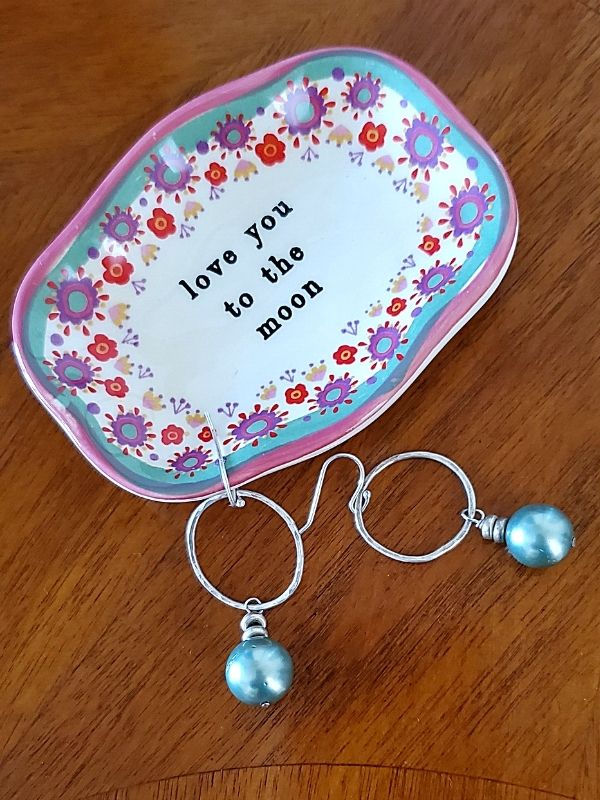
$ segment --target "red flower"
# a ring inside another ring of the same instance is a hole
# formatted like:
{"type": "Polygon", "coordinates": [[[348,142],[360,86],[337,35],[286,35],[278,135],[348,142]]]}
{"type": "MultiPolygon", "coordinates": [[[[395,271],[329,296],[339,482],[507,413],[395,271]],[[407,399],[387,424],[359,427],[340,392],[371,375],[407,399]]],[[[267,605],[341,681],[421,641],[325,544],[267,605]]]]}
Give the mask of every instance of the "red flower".
{"type": "Polygon", "coordinates": [[[436,253],[440,250],[440,241],[439,239],[428,234],[423,237],[423,241],[417,247],[430,256],[436,253]]]}
{"type": "Polygon", "coordinates": [[[297,384],[295,387],[287,389],[285,393],[285,397],[288,404],[302,404],[309,394],[304,384],[297,384]]]}
{"type": "Polygon", "coordinates": [[[212,434],[210,429],[208,426],[204,426],[198,435],[198,438],[202,441],[207,442],[211,440],[212,438],[212,434]]]}
{"type": "Polygon", "coordinates": [[[354,363],[357,351],[356,347],[349,345],[341,345],[333,354],[334,359],[338,365],[345,365],[354,363]]]}
{"type": "Polygon", "coordinates": [[[384,124],[375,125],[372,121],[368,121],[363,127],[358,137],[358,141],[370,152],[371,152],[382,146],[383,146],[387,130],[384,124]]]}
{"type": "Polygon", "coordinates": [[[387,309],[387,313],[392,316],[397,316],[405,309],[407,304],[405,299],[398,297],[394,297],[387,309]]]}
{"type": "Polygon", "coordinates": [[[103,334],[97,334],[94,338],[94,342],[88,345],[87,350],[98,360],[104,362],[117,356],[118,351],[116,342],[103,334]]]}
{"type": "Polygon", "coordinates": [[[115,378],[104,380],[104,385],[108,395],[123,399],[129,390],[129,388],[123,377],[116,377],[115,378]]]}
{"type": "Polygon", "coordinates": [[[183,440],[184,433],[183,429],[173,424],[170,424],[161,431],[161,437],[162,443],[166,445],[173,444],[180,444],[183,440]]]}
{"type": "Polygon", "coordinates": [[[127,261],[124,256],[118,256],[116,257],[108,256],[102,259],[102,264],[104,268],[103,279],[106,283],[122,285],[127,283],[134,269],[133,265],[127,261]]]}
{"type": "Polygon", "coordinates": [[[147,220],[148,228],[160,239],[164,239],[168,236],[176,232],[176,227],[173,216],[161,208],[155,208],[152,213],[152,217],[147,220]]]}
{"type": "Polygon", "coordinates": [[[271,133],[267,133],[262,142],[256,145],[255,150],[256,153],[264,165],[270,166],[284,161],[286,144],[271,133]]]}
{"type": "Polygon", "coordinates": [[[205,177],[212,186],[216,187],[223,183],[227,180],[227,172],[224,166],[221,165],[216,162],[211,162],[208,169],[204,174],[205,177]]]}

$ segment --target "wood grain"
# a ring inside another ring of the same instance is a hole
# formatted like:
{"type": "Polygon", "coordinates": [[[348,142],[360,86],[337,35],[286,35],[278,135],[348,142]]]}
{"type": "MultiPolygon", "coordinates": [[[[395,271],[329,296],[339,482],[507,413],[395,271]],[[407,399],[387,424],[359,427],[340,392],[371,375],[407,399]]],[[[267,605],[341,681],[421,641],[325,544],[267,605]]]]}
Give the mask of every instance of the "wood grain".
{"type": "MultiPolygon", "coordinates": [[[[114,161],[152,122],[193,95],[295,52],[334,43],[352,43],[388,50],[415,64],[450,96],[498,151],[513,179],[521,210],[521,239],[509,273],[491,302],[470,322],[392,409],[348,446],[370,466],[399,449],[434,448],[455,457],[474,477],[483,506],[504,513],[532,500],[552,502],[568,511],[577,526],[578,547],[567,563],[544,573],[527,572],[494,546],[472,537],[447,557],[430,565],[409,567],[389,562],[361,545],[346,511],[352,468],[340,464],[329,477],[317,524],[308,537],[306,578],[296,598],[270,616],[270,631],[291,650],[298,674],[289,699],[266,712],[236,706],[222,683],[223,661],[237,637],[238,616],[202,593],[187,567],[181,540],[188,507],[143,502],[113,487],[89,467],[30,395],[12,363],[6,327],[0,350],[2,533],[0,567],[0,798],[73,800],[94,795],[131,800],[231,797],[369,797],[519,800],[559,796],[598,799],[599,593],[598,476],[599,310],[598,256],[600,59],[600,16],[595,0],[409,2],[405,0],[327,2],[179,3],[64,0],[24,3],[5,0],[0,18],[0,184],[1,303],[5,319],[15,288],[28,265],[79,206],[114,161]]],[[[272,517],[253,508],[237,514],[218,508],[201,551],[211,577],[236,596],[282,590],[294,564],[292,546],[272,517]]],[[[440,542],[461,498],[451,478],[424,464],[387,473],[380,478],[366,520],[388,545],[419,549],[440,542]]],[[[301,520],[319,465],[315,460],[255,483],[301,520]]]]}
{"type": "Polygon", "coordinates": [[[537,790],[472,777],[388,767],[370,767],[351,765],[290,765],[284,766],[246,768],[184,776],[107,793],[89,800],[183,800],[218,800],[241,797],[248,798],[265,797],[271,800],[287,800],[291,797],[298,797],[304,800],[339,800],[378,800],[386,796],[398,800],[420,800],[424,798],[442,798],[446,800],[469,800],[474,797],[489,800],[557,800],[564,796],[537,790]]]}

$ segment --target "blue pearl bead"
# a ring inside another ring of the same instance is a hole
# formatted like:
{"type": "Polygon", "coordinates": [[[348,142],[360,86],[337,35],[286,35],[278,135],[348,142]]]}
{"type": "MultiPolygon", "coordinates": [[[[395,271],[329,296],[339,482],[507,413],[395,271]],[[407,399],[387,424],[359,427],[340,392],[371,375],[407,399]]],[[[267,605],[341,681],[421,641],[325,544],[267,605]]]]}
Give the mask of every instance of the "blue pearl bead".
{"type": "Polygon", "coordinates": [[[281,699],[290,688],[293,677],[293,662],[287,650],[279,643],[267,637],[255,637],[242,642],[233,649],[227,660],[225,668],[225,677],[228,687],[234,696],[243,703],[251,705],[269,705],[281,699]]]}
{"type": "Polygon", "coordinates": [[[574,543],[573,528],[569,518],[558,509],[550,505],[535,504],[522,507],[509,518],[506,526],[505,539],[507,547],[512,556],[523,565],[536,568],[544,568],[560,562],[569,552],[574,543]]]}

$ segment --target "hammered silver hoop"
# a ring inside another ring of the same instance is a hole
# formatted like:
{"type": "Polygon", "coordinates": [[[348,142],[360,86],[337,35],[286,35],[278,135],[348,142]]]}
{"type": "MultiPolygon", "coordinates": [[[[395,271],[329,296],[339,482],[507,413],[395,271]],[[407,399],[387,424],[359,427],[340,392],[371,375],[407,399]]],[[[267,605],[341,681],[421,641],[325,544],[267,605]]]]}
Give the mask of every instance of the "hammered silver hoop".
{"type": "Polygon", "coordinates": [[[393,560],[409,563],[425,563],[436,559],[452,550],[463,541],[473,524],[474,516],[477,510],[475,492],[472,484],[466,474],[455,462],[444,456],[436,453],[424,451],[413,451],[395,455],[381,462],[367,475],[362,488],[362,494],[367,493],[368,486],[376,476],[390,466],[401,461],[416,459],[424,459],[439,463],[447,468],[458,477],[464,489],[467,500],[467,506],[463,524],[458,532],[448,541],[433,551],[419,555],[413,555],[405,554],[389,549],[376,540],[366,529],[363,519],[363,511],[366,505],[358,501],[353,508],[353,514],[356,527],[359,533],[366,543],[382,554],[393,560]]]}
{"type": "Polygon", "coordinates": [[[280,605],[292,596],[300,584],[304,567],[304,554],[302,537],[294,520],[283,508],[269,498],[261,494],[248,490],[236,489],[234,499],[247,498],[259,501],[273,510],[284,520],[292,536],[295,545],[296,555],[296,564],[292,579],[288,587],[279,595],[270,601],[262,602],[253,597],[248,600],[241,602],[229,597],[218,590],[209,580],[203,571],[199,563],[196,551],[196,532],[200,518],[205,511],[216,502],[226,499],[231,501],[231,495],[226,489],[212,495],[201,502],[191,514],[186,525],[185,538],[187,554],[194,573],[201,585],[214,597],[230,607],[246,612],[262,612],[280,605]]]}

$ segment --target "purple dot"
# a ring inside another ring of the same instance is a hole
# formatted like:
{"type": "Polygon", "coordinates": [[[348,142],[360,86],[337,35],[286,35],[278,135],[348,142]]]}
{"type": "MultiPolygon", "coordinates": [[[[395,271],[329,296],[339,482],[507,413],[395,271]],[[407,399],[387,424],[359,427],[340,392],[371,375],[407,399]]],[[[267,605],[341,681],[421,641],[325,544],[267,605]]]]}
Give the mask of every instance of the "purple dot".
{"type": "Polygon", "coordinates": [[[467,158],[467,167],[472,170],[476,169],[478,165],[478,161],[476,157],[471,156],[467,158]]]}
{"type": "Polygon", "coordinates": [[[99,257],[99,251],[98,249],[94,247],[90,247],[87,252],[88,257],[91,259],[95,259],[99,257]]]}
{"type": "Polygon", "coordinates": [[[207,142],[203,140],[199,140],[196,145],[197,152],[200,154],[205,154],[209,151],[209,147],[208,142],[207,142]]]}
{"type": "Polygon", "coordinates": [[[370,385],[376,383],[377,379],[377,377],[375,376],[370,376],[366,381],[366,383],[370,385]]]}
{"type": "Polygon", "coordinates": [[[100,407],[95,403],[90,403],[86,406],[87,410],[90,414],[98,414],[100,411],[100,407]]]}
{"type": "Polygon", "coordinates": [[[406,101],[403,97],[400,102],[400,106],[403,108],[406,108],[408,104],[407,99],[406,101]]]}
{"type": "Polygon", "coordinates": [[[412,310],[411,315],[414,318],[420,315],[422,311],[422,309],[421,308],[417,306],[412,310]]]}
{"type": "Polygon", "coordinates": [[[473,251],[471,250],[466,253],[466,257],[469,258],[473,255],[473,251]]]}
{"type": "Polygon", "coordinates": [[[264,107],[260,106],[256,108],[256,114],[259,116],[263,116],[265,112],[265,111],[264,107]]]}
{"type": "Polygon", "coordinates": [[[307,415],[302,418],[304,422],[309,422],[311,420],[311,416],[309,415],[307,415]]]}
{"type": "Polygon", "coordinates": [[[157,461],[159,458],[158,454],[154,453],[151,453],[149,457],[151,461],[157,461]]]}
{"type": "Polygon", "coordinates": [[[140,206],[144,207],[148,205],[148,201],[147,198],[143,197],[139,199],[140,206]]]}
{"type": "Polygon", "coordinates": [[[332,71],[332,75],[333,79],[337,81],[341,81],[344,77],[345,75],[344,70],[340,67],[335,67],[332,71]]]}
{"type": "Polygon", "coordinates": [[[63,337],[58,334],[53,334],[50,338],[51,343],[54,345],[58,346],[62,345],[64,341],[63,337]]]}

